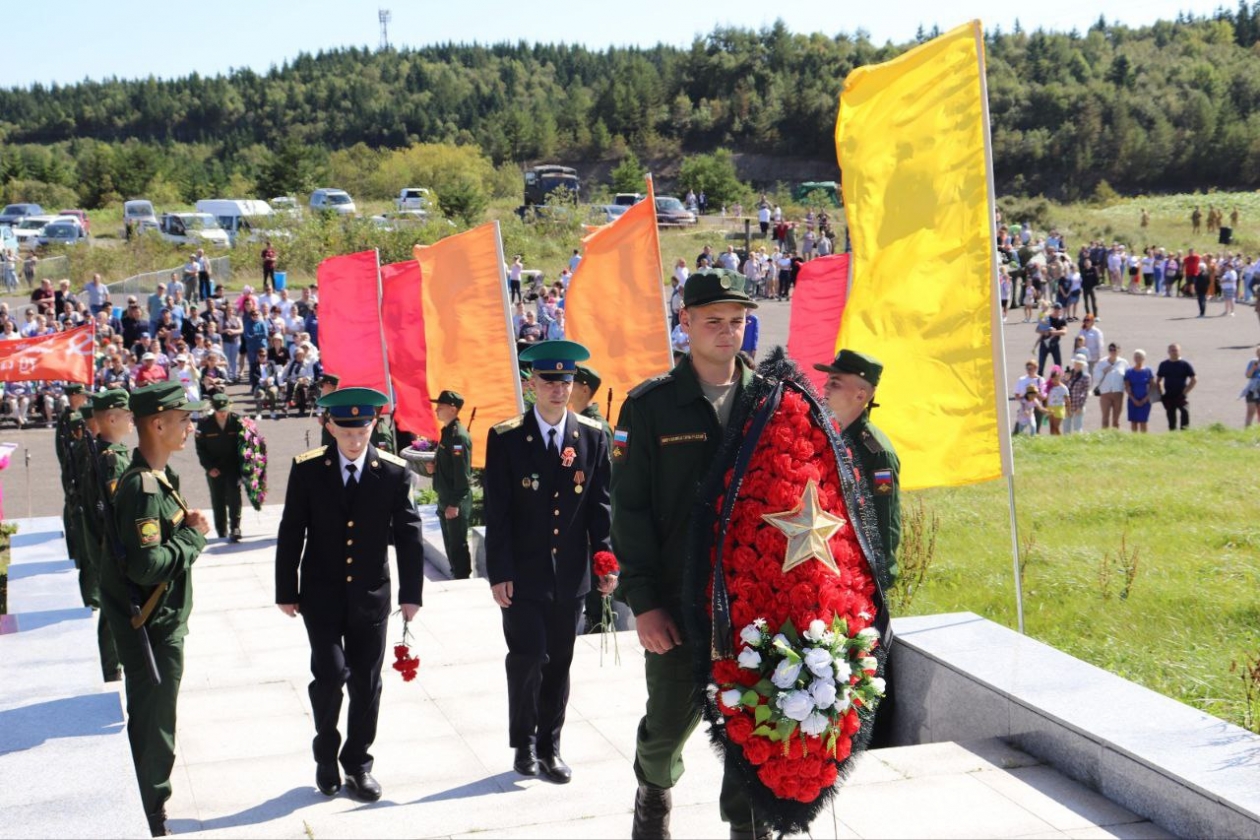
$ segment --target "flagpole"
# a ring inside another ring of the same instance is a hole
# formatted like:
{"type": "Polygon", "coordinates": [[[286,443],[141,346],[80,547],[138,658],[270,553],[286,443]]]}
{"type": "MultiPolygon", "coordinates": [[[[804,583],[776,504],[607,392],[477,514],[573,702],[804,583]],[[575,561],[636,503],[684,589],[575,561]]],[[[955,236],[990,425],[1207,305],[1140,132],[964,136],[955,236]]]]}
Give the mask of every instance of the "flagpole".
{"type": "Polygon", "coordinates": [[[1021,634],[1025,632],[1020,555],[1014,484],[1014,467],[1009,406],[1006,390],[1007,375],[1003,331],[1004,323],[1001,312],[1001,296],[996,244],[997,231],[996,216],[996,201],[993,174],[993,156],[983,33],[980,20],[973,20],[972,24],[978,59],[987,183],[988,213],[990,240],[991,329],[994,351],[994,391],[997,409],[998,436],[1003,473],[1007,480],[1013,568],[1018,629],[1021,634]]]}
{"type": "MultiPolygon", "coordinates": [[[[380,331],[381,349],[389,400],[395,415],[397,414],[397,403],[389,365],[387,343],[383,320],[383,278],[380,260],[379,248],[374,249],[376,264],[378,323],[380,331]]],[[[393,451],[397,453],[397,422],[391,422],[391,439],[393,451]]]]}
{"type": "MultiPolygon", "coordinates": [[[[503,306],[506,331],[509,337],[509,345],[513,350],[513,358],[516,358],[516,338],[514,334],[510,298],[504,275],[506,268],[506,263],[499,222],[494,220],[496,250],[498,262],[498,269],[497,273],[503,306]]],[[[511,377],[519,413],[523,414],[525,409],[518,361],[511,377]]]]}

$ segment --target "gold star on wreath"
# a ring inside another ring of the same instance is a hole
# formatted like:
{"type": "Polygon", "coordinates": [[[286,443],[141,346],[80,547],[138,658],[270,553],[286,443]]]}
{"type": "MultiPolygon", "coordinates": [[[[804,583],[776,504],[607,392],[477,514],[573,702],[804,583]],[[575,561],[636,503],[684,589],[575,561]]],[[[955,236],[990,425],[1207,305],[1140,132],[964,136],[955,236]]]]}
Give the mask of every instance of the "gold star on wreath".
{"type": "Polygon", "coordinates": [[[761,515],[764,520],[784,533],[787,538],[787,546],[782,571],[785,573],[811,559],[816,559],[838,576],[839,571],[828,543],[830,538],[846,524],[846,520],[822,509],[819,504],[816,482],[811,478],[807,483],[799,503],[790,511],[761,515]]]}

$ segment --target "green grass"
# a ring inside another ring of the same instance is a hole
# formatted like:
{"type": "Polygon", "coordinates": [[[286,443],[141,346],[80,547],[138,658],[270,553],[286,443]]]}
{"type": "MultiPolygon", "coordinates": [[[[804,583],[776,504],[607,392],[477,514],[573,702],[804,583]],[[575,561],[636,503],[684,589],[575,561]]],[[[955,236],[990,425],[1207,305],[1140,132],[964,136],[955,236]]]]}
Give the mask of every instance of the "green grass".
{"type": "MultiPolygon", "coordinates": [[[[1021,543],[1034,542],[1023,558],[1026,633],[1057,648],[1142,685],[1240,725],[1246,720],[1241,680],[1229,667],[1260,652],[1260,524],[1254,503],[1260,490],[1260,429],[1244,430],[1206,429],[1167,435],[1095,433],[1081,436],[1017,438],[1015,488],[1021,543]],[[1136,577],[1127,600],[1119,597],[1124,575],[1113,572],[1110,598],[1105,598],[1099,569],[1108,554],[1114,560],[1123,539],[1138,558],[1136,577]]],[[[940,519],[936,558],[909,612],[925,614],[968,610],[1014,629],[1016,617],[1006,484],[994,482],[970,487],[928,490],[917,494],[940,519]]]]}

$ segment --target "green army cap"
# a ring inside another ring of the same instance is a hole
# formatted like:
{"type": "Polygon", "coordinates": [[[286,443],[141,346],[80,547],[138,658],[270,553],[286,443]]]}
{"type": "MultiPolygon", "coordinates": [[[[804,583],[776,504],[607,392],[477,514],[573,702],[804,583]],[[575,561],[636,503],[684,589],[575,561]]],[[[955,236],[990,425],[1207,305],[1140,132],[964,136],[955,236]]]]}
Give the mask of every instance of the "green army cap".
{"type": "Polygon", "coordinates": [[[340,379],[338,375],[331,373],[324,373],[319,380],[319,385],[330,385],[334,388],[339,387],[340,379]]]}
{"type": "Polygon", "coordinates": [[[84,420],[91,419],[94,414],[94,408],[93,404],[90,400],[78,409],[79,414],[84,420]]]}
{"type": "Polygon", "coordinates": [[[856,375],[866,380],[873,386],[877,386],[881,378],[883,367],[882,363],[873,357],[862,353],[842,348],[830,365],[824,364],[815,364],[813,369],[828,373],[844,373],[856,375]]]}
{"type": "Polygon", "coordinates": [[[91,404],[94,410],[99,412],[111,409],[129,409],[130,398],[128,392],[122,389],[108,389],[92,395],[91,404]]]}
{"type": "Polygon", "coordinates": [[[602,383],[602,379],[597,371],[589,366],[579,365],[576,369],[574,375],[574,381],[587,386],[593,391],[597,391],[602,383]]]}
{"type": "Polygon", "coordinates": [[[436,404],[443,404],[452,406],[461,410],[465,403],[463,396],[458,393],[451,390],[442,390],[436,398],[430,401],[436,404]]]}
{"type": "Polygon", "coordinates": [[[82,383],[68,383],[64,388],[64,393],[68,396],[70,396],[84,393],[85,387],[82,383]]]}
{"type": "Polygon", "coordinates": [[[368,425],[377,418],[380,409],[389,403],[389,398],[383,393],[374,389],[361,387],[352,387],[335,391],[322,397],[317,401],[317,405],[328,410],[330,420],[338,426],[347,427],[362,427],[368,425]]]}
{"type": "Polygon", "coordinates": [[[221,411],[227,409],[231,404],[231,399],[226,393],[218,392],[211,397],[211,402],[212,408],[216,411],[221,411]]]}
{"type": "Polygon", "coordinates": [[[573,381],[578,362],[590,359],[590,352],[586,347],[576,342],[563,340],[541,342],[530,346],[520,354],[519,359],[530,363],[534,373],[544,380],[553,381],[573,381]]]}
{"type": "Polygon", "coordinates": [[[684,287],[683,301],[684,307],[690,308],[725,302],[738,303],[753,310],[758,306],[745,292],[746,278],[737,272],[721,268],[710,268],[691,274],[684,287]]]}
{"type": "Polygon", "coordinates": [[[208,405],[204,401],[190,402],[181,384],[177,381],[154,383],[135,390],[130,395],[130,407],[135,417],[141,418],[175,410],[191,412],[204,410],[208,405]]]}

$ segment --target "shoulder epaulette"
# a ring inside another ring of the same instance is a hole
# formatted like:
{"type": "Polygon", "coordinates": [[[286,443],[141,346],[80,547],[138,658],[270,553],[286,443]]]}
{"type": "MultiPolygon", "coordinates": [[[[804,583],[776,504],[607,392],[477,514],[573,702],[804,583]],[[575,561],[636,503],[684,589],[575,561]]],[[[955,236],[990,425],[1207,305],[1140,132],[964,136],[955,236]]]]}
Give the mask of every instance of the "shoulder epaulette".
{"type": "Polygon", "coordinates": [[[379,449],[377,451],[377,455],[380,460],[400,466],[404,468],[408,466],[408,462],[402,458],[387,451],[379,449]]]}
{"type": "Polygon", "coordinates": [[[159,484],[156,475],[152,470],[135,468],[129,471],[119,478],[115,486],[121,485],[134,474],[140,478],[142,492],[149,495],[157,494],[159,491],[159,484]]]}
{"type": "Polygon", "coordinates": [[[885,450],[874,434],[868,429],[863,429],[860,436],[862,442],[872,454],[880,454],[885,450]]]}
{"type": "Polygon", "coordinates": [[[300,464],[319,457],[323,455],[328,447],[325,446],[316,448],[300,454],[294,457],[294,464],[300,464]]]}
{"type": "Polygon", "coordinates": [[[672,373],[667,373],[649,379],[641,383],[629,391],[627,395],[630,398],[637,398],[646,394],[661,385],[673,381],[673,377],[672,373]]]}
{"type": "Polygon", "coordinates": [[[598,430],[603,431],[603,426],[600,422],[581,414],[576,414],[574,415],[578,422],[584,425],[598,430]]]}
{"type": "Polygon", "coordinates": [[[502,434],[517,428],[523,424],[525,414],[522,414],[501,422],[493,426],[492,429],[496,434],[502,434]]]}

